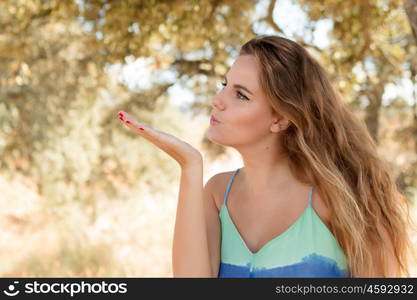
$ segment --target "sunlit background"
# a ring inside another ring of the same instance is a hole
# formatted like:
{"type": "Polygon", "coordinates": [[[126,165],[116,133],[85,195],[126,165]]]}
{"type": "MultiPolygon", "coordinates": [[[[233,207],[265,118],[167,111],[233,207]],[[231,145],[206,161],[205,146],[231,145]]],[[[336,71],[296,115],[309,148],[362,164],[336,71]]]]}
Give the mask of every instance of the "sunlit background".
{"type": "MultiPolygon", "coordinates": [[[[213,144],[204,137],[209,124],[210,99],[218,90],[224,74],[233,62],[241,45],[257,34],[279,34],[300,42],[321,62],[346,100],[366,122],[379,147],[380,154],[392,164],[399,186],[413,204],[413,215],[417,217],[417,135],[416,40],[410,29],[413,19],[408,17],[405,10],[406,1],[347,1],[337,0],[315,1],[302,0],[258,1],[102,1],[88,0],[70,1],[6,0],[0,2],[0,167],[0,276],[23,277],[172,277],[171,260],[172,241],[179,185],[180,168],[173,159],[144,139],[131,133],[116,117],[119,110],[127,111],[142,122],[180,137],[201,151],[204,158],[204,183],[215,174],[236,169],[243,164],[234,150],[213,144]]],[[[412,272],[416,277],[417,269],[414,265],[412,272]]]]}

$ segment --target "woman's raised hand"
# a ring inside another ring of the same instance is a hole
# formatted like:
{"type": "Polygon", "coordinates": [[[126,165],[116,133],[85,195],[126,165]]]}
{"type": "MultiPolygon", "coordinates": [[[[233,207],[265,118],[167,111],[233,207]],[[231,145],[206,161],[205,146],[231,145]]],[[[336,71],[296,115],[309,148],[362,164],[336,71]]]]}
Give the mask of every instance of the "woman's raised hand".
{"type": "Polygon", "coordinates": [[[118,111],[119,118],[124,124],[137,133],[148,140],[156,146],[165,152],[177,161],[182,168],[192,166],[195,164],[202,164],[203,161],[201,153],[191,145],[183,141],[172,135],[155,129],[151,127],[144,124],[140,123],[127,113],[123,111],[118,111]]]}

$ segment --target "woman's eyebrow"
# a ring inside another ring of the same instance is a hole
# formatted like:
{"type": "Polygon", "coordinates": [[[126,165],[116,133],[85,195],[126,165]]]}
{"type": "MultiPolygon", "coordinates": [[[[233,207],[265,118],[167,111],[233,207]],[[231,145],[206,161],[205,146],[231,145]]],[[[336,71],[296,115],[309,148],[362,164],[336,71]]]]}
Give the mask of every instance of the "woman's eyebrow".
{"type": "MultiPolygon", "coordinates": [[[[238,88],[240,88],[246,91],[250,94],[253,95],[253,94],[249,89],[244,86],[240,84],[234,84],[233,87],[238,88]]],[[[224,77],[226,80],[227,81],[228,81],[227,78],[226,74],[224,77]]]]}

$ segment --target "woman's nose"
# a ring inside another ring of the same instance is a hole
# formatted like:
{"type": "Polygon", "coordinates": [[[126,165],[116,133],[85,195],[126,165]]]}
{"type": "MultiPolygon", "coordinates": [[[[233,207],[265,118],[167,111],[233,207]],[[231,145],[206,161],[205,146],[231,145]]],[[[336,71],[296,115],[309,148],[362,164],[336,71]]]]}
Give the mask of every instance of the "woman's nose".
{"type": "Polygon", "coordinates": [[[223,101],[220,99],[219,94],[216,94],[216,95],[212,97],[211,103],[213,107],[219,110],[222,110],[224,108],[223,101]]]}

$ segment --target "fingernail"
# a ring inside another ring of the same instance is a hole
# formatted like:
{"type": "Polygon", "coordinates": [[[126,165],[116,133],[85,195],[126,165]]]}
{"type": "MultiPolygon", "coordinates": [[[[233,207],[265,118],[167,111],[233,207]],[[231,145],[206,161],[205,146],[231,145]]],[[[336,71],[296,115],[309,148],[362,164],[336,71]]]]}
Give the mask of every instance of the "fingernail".
{"type": "Polygon", "coordinates": [[[143,130],[145,129],[141,127],[137,127],[141,130],[143,130]]]}
{"type": "Polygon", "coordinates": [[[128,120],[126,120],[126,123],[130,124],[131,122],[128,120]]]}

